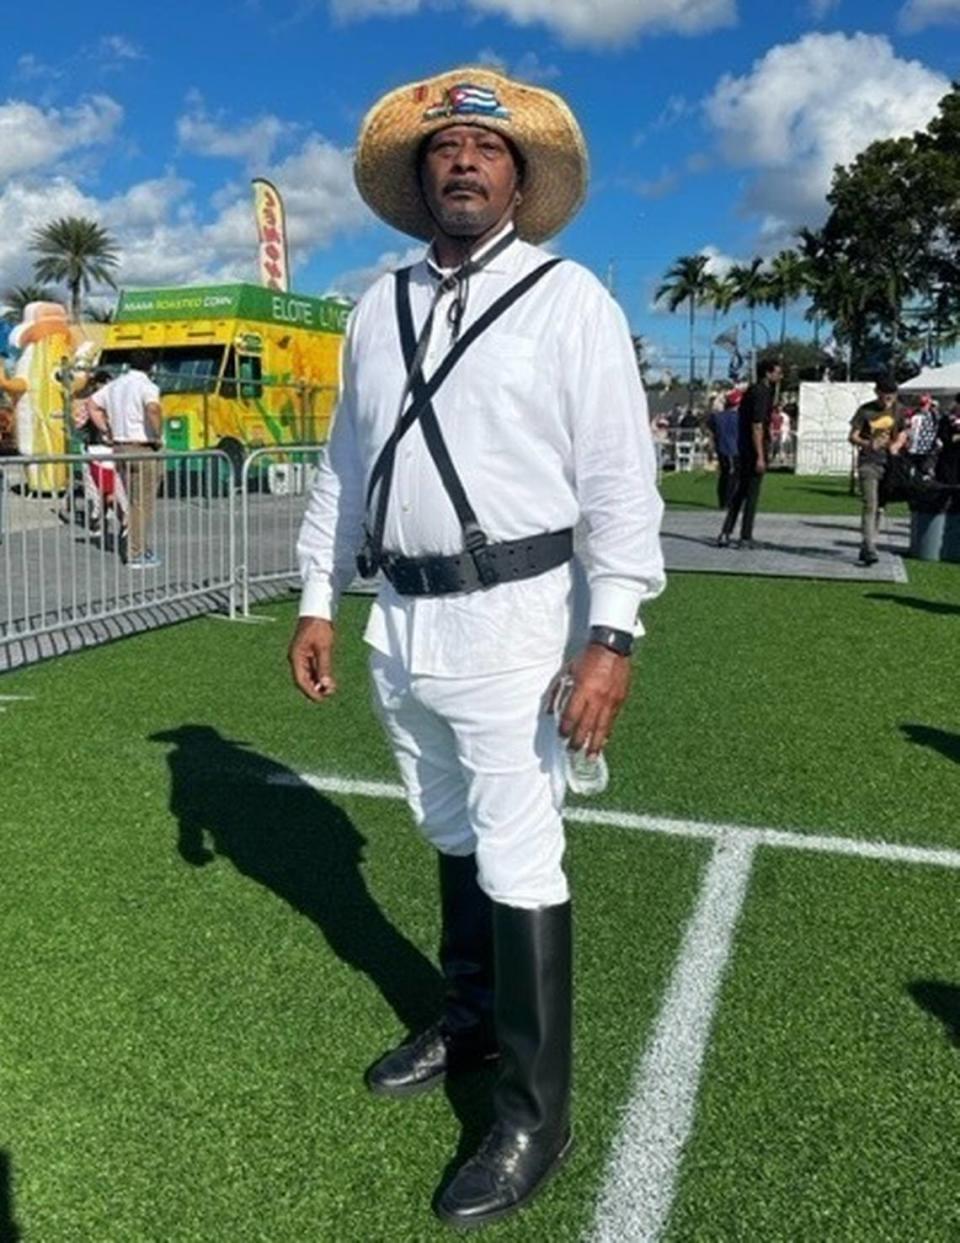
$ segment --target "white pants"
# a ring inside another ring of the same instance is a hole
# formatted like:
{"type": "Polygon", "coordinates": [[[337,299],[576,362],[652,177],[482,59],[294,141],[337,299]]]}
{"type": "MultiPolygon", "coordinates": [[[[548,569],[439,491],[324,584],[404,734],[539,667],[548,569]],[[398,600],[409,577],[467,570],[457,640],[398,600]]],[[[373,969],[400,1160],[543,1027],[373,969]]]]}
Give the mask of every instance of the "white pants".
{"type": "Polygon", "coordinates": [[[401,660],[374,650],[371,658],[374,704],[393,746],[414,818],[427,839],[442,853],[461,856],[476,853],[480,887],[496,902],[529,909],[567,902],[569,892],[562,866],[564,834],[561,812],[565,788],[563,750],[556,719],[544,711],[546,693],[559,668],[556,661],[510,672],[463,678],[409,675],[401,660]]]}

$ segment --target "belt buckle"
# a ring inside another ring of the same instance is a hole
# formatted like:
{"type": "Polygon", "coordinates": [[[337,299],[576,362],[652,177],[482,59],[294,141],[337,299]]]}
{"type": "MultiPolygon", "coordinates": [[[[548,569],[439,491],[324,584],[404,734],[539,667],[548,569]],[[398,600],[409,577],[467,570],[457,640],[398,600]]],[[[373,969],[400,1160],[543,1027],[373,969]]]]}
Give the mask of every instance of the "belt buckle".
{"type": "Polygon", "coordinates": [[[378,567],[377,563],[373,556],[372,545],[368,536],[364,541],[356,557],[356,564],[358,572],[361,578],[366,580],[375,577],[378,567]]]}
{"type": "Polygon", "coordinates": [[[473,562],[480,584],[484,587],[489,587],[496,584],[500,581],[497,571],[491,560],[486,533],[478,526],[472,524],[464,528],[464,541],[466,550],[473,562]]]}

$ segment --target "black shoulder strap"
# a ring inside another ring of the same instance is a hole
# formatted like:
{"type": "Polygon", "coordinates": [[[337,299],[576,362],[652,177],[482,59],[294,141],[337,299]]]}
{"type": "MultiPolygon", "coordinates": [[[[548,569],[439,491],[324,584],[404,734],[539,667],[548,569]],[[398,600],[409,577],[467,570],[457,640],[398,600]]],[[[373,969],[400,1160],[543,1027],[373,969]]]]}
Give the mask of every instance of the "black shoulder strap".
{"type": "Polygon", "coordinates": [[[429,333],[427,324],[418,343],[413,322],[409,289],[411,268],[400,269],[396,274],[395,299],[399,332],[412,400],[383,447],[371,473],[367,493],[367,507],[379,483],[372,531],[367,542],[367,552],[374,565],[379,564],[397,447],[408,430],[420,419],[425,442],[453,506],[464,535],[465,546],[472,552],[484,546],[486,540],[449,453],[432,402],[434,397],[466,350],[495,322],[562,260],[556,257],[543,264],[511,287],[477,319],[456,343],[427,383],[422,375],[422,359],[429,333]]]}
{"type": "Polygon", "coordinates": [[[395,273],[395,306],[403,356],[408,375],[411,373],[416,352],[417,340],[413,320],[409,289],[412,267],[404,267],[395,273]]]}
{"type": "MultiPolygon", "coordinates": [[[[467,330],[449,352],[428,383],[424,382],[419,367],[411,378],[412,401],[384,445],[371,473],[367,493],[368,506],[376,486],[383,476],[388,463],[392,465],[396,446],[406,433],[423,414],[426,405],[430,403],[457,363],[472,343],[563,259],[554,258],[534,270],[504,293],[467,330]]],[[[395,297],[404,360],[409,369],[413,365],[416,349],[416,341],[409,296],[410,268],[396,272],[395,297]]]]}

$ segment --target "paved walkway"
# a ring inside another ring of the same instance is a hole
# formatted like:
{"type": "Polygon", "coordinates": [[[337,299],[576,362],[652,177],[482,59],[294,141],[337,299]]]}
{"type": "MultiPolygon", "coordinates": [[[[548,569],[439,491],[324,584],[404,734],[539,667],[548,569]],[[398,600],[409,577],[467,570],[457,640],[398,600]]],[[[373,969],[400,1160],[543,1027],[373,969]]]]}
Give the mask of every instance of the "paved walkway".
{"type": "Polygon", "coordinates": [[[720,511],[667,509],[663,527],[663,548],[668,571],[678,571],[904,583],[909,580],[902,558],[909,546],[909,520],[903,517],[887,520],[879,541],[879,561],[869,569],[856,564],[860,545],[859,518],[852,516],[795,515],[760,513],[756,520],[755,537],[761,546],[754,550],[718,549],[715,542],[722,520],[720,511]]]}
{"type": "MultiPolygon", "coordinates": [[[[158,503],[158,548],[164,557],[161,568],[136,575],[121,564],[113,540],[93,538],[82,528],[57,522],[56,501],[36,499],[9,508],[6,538],[0,545],[0,670],[224,607],[229,576],[228,553],[229,510],[225,500],[165,499],[158,503]],[[23,638],[24,630],[47,629],[54,631],[31,640],[23,638]]],[[[907,582],[901,555],[908,545],[908,521],[893,519],[882,537],[879,563],[868,570],[856,565],[860,534],[856,518],[760,514],[755,532],[762,543],[757,550],[716,549],[715,540],[721,519],[717,510],[666,510],[663,539],[667,571],[760,575],[869,582],[907,582]]],[[[253,497],[249,509],[250,579],[259,582],[252,594],[255,599],[284,594],[296,583],[291,558],[305,497],[253,497]]],[[[356,579],[350,591],[368,593],[376,586],[356,579]]]]}

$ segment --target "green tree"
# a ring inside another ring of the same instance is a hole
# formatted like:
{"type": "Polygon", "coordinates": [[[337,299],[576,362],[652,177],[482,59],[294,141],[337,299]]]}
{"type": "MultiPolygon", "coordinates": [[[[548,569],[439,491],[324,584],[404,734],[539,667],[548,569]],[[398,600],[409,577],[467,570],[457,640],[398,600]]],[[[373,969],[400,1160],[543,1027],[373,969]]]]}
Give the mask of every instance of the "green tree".
{"type": "Polygon", "coordinates": [[[113,322],[116,310],[116,305],[104,305],[86,304],[83,309],[83,318],[87,321],[93,323],[109,324],[113,322]]]}
{"type": "Polygon", "coordinates": [[[707,272],[705,280],[705,285],[702,301],[703,305],[712,309],[711,339],[708,369],[708,385],[712,384],[714,378],[717,330],[720,316],[728,314],[737,301],[737,292],[735,284],[730,280],[729,275],[722,276],[707,272]]]}
{"type": "Polygon", "coordinates": [[[69,291],[71,315],[75,321],[80,316],[82,295],[87,293],[95,282],[117,288],[111,269],[117,266],[119,261],[114,240],[97,222],[83,217],[62,217],[34,231],[30,247],[39,256],[33,264],[37,281],[64,283],[69,291]]]}
{"type": "Polygon", "coordinates": [[[674,314],[682,305],[687,304],[689,320],[689,382],[691,394],[695,383],[695,325],[697,308],[702,302],[706,286],[707,275],[706,271],[709,259],[705,254],[680,256],[667,272],[655,295],[655,302],[665,302],[669,311],[674,314]]]}
{"type": "Polygon", "coordinates": [[[13,286],[4,291],[2,296],[3,304],[3,318],[12,323],[18,323],[22,321],[25,308],[31,302],[55,301],[57,295],[47,287],[28,283],[20,286],[13,286]]]}
{"type": "Polygon", "coordinates": [[[807,291],[807,264],[799,252],[792,249],[782,250],[771,262],[768,279],[768,303],[781,311],[780,345],[785,344],[787,333],[787,309],[807,291]]]}
{"type": "Polygon", "coordinates": [[[764,267],[764,259],[755,256],[749,264],[736,264],[730,269],[729,278],[735,289],[737,302],[746,305],[749,311],[749,321],[751,337],[751,374],[755,380],[757,350],[756,343],[756,309],[768,302],[770,291],[768,275],[764,267]]]}

